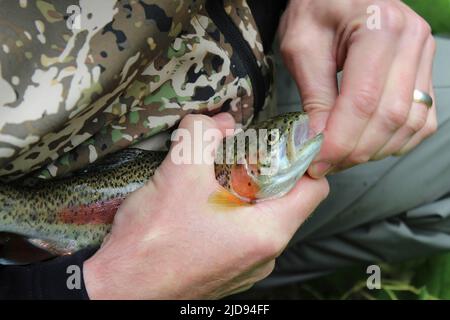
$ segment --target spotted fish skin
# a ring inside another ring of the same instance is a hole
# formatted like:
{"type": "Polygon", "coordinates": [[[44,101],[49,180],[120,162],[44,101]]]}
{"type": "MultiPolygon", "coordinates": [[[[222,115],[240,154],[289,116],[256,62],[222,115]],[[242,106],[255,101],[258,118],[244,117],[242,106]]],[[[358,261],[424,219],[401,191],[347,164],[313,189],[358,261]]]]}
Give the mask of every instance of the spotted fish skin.
{"type": "MultiPolygon", "coordinates": [[[[130,148],[120,151],[97,163],[92,164],[77,174],[63,178],[20,184],[14,183],[0,184],[0,232],[18,234],[30,239],[30,242],[56,254],[68,254],[87,247],[99,245],[110,230],[115,215],[123,200],[132,192],[143,186],[153,175],[168,153],[161,151],[148,151],[130,148]]],[[[260,170],[269,160],[287,156],[285,151],[295,147],[297,151],[309,155],[311,159],[303,161],[305,170],[320,147],[321,139],[313,138],[305,140],[305,144],[292,145],[295,140],[287,139],[299,128],[308,130],[307,114],[296,112],[279,116],[251,126],[248,130],[253,129],[280,130],[277,140],[273,141],[266,156],[258,157],[258,165],[243,166],[239,161],[239,150],[234,148],[248,132],[241,131],[224,139],[216,157],[215,170],[216,179],[228,195],[223,199],[234,201],[230,196],[234,196],[248,204],[258,200],[280,196],[292,187],[284,185],[275,193],[252,197],[248,197],[249,187],[258,189],[265,186],[276,186],[278,177],[281,171],[276,171],[260,181],[260,170]],[[311,143],[317,146],[312,152],[307,148],[311,143]],[[234,140],[231,144],[226,143],[230,139],[234,140]],[[226,156],[230,151],[231,159],[226,156]],[[230,145],[234,149],[229,150],[230,145]]],[[[246,160],[254,150],[247,145],[242,155],[246,160]]],[[[286,168],[295,173],[295,164],[286,168]]],[[[295,175],[295,181],[302,175],[303,171],[295,175]]],[[[244,139],[245,143],[256,143],[244,139]]],[[[267,134],[262,137],[268,138],[267,134]]]]}
{"type": "Polygon", "coordinates": [[[72,177],[38,183],[32,186],[21,186],[4,184],[0,185],[0,231],[20,234],[29,238],[42,239],[56,244],[67,252],[72,252],[86,247],[99,245],[110,229],[115,214],[123,199],[130,193],[141,187],[151,177],[166,155],[166,152],[148,151],[136,149],[126,150],[127,156],[132,152],[136,156],[128,159],[119,165],[96,166],[91,170],[72,177]]]}

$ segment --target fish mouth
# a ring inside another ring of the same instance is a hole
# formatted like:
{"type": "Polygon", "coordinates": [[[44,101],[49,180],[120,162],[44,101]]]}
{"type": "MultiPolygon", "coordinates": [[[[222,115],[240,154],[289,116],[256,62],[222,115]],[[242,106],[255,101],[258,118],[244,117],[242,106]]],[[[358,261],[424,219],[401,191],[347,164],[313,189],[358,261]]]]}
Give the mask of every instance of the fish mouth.
{"type": "Polygon", "coordinates": [[[304,175],[311,163],[319,152],[323,142],[324,137],[322,133],[316,134],[310,131],[308,117],[303,117],[295,122],[286,138],[284,154],[280,155],[284,160],[285,165],[273,175],[260,176],[257,182],[260,188],[256,196],[257,200],[264,200],[278,198],[289,192],[295,185],[298,180],[304,175]]]}

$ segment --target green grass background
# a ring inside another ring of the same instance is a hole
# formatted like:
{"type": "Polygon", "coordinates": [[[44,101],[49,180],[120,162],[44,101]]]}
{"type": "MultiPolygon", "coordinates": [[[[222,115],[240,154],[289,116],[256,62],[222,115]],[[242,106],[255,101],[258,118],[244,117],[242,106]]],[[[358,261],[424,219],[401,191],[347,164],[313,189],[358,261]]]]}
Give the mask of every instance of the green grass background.
{"type": "Polygon", "coordinates": [[[394,264],[379,264],[381,272],[381,288],[369,290],[366,283],[369,276],[366,272],[367,264],[339,270],[327,276],[302,283],[261,290],[252,290],[233,297],[233,299],[263,299],[274,300],[278,299],[343,300],[431,300],[450,299],[450,252],[431,257],[394,264]]]}
{"type": "Polygon", "coordinates": [[[428,21],[432,28],[434,33],[439,34],[443,34],[450,35],[450,0],[405,0],[403,1],[413,8],[418,13],[428,21]]]}

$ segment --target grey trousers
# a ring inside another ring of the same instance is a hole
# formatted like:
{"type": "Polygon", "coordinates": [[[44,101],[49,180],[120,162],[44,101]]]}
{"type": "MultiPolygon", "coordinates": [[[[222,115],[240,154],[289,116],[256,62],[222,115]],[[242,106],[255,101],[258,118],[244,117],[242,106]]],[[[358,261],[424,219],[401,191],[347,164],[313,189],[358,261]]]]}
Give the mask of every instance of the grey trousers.
{"type": "MultiPolygon", "coordinates": [[[[278,259],[275,271],[271,276],[256,286],[264,287],[302,281],[316,277],[338,268],[358,263],[370,263],[382,261],[394,262],[428,255],[450,249],[450,58],[450,39],[439,38],[437,42],[437,55],[433,74],[439,125],[438,132],[409,154],[400,158],[389,158],[381,161],[364,164],[341,173],[329,176],[330,195],[298,231],[285,253],[278,259]]],[[[277,65],[277,91],[279,112],[299,109],[300,101],[295,84],[278,58],[277,65]]]]}

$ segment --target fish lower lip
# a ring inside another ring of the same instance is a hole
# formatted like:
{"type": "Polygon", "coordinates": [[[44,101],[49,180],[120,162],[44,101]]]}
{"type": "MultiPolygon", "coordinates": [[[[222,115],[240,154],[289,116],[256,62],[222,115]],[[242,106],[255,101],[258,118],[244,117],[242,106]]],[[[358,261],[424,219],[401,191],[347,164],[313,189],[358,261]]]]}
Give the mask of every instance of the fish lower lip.
{"type": "Polygon", "coordinates": [[[290,191],[297,181],[301,178],[308,168],[310,164],[319,152],[323,139],[323,134],[319,134],[314,137],[307,140],[303,145],[302,149],[299,154],[298,158],[293,161],[290,167],[281,171],[275,176],[271,177],[264,186],[262,186],[257,198],[262,200],[280,197],[290,191]]]}
{"type": "Polygon", "coordinates": [[[291,171],[293,167],[297,167],[299,163],[301,164],[308,163],[308,166],[314,158],[318,153],[322,144],[323,139],[323,135],[324,134],[320,133],[308,139],[303,142],[300,148],[301,150],[295,155],[295,159],[292,159],[291,166],[285,169],[280,172],[282,174],[291,171]],[[310,151],[311,157],[310,161],[309,161],[305,161],[305,156],[309,160],[308,151],[310,151]],[[318,148],[311,148],[317,143],[318,148]]]}

